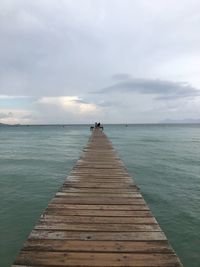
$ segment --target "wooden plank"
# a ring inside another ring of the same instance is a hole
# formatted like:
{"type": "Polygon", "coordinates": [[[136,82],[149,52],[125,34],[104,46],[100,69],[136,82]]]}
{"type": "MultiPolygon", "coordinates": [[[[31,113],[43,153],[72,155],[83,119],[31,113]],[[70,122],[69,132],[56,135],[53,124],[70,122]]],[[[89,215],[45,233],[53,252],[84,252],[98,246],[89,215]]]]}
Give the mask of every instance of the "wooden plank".
{"type": "Polygon", "coordinates": [[[89,183],[90,182],[95,183],[93,182],[98,183],[123,183],[132,184],[132,182],[130,178],[124,178],[126,179],[120,178],[110,179],[99,177],[94,177],[96,178],[92,177],[88,178],[89,177],[85,177],[79,178],[81,177],[77,177],[73,179],[73,182],[80,182],[85,183],[85,182],[89,183]]]}
{"type": "Polygon", "coordinates": [[[74,210],[58,208],[48,208],[47,210],[46,208],[45,214],[58,215],[84,216],[104,216],[102,217],[110,216],[108,217],[112,216],[117,217],[117,216],[124,217],[128,216],[129,217],[145,217],[152,216],[151,212],[148,210],[136,210],[130,211],[117,210],[113,210],[112,212],[109,210],[74,210]]]}
{"type": "Polygon", "coordinates": [[[91,167],[91,169],[96,168],[94,169],[98,168],[103,169],[101,168],[106,169],[116,169],[121,170],[125,168],[125,166],[119,162],[110,161],[109,163],[109,161],[105,162],[101,162],[97,163],[93,161],[87,162],[89,161],[84,161],[81,163],[77,163],[75,166],[75,168],[79,169],[80,168],[86,168],[90,169],[91,167]]]}
{"type": "MultiPolygon", "coordinates": [[[[73,192],[77,193],[80,192],[85,193],[92,192],[97,194],[100,193],[113,193],[113,189],[111,188],[89,188],[85,187],[81,188],[68,187],[64,187],[64,186],[58,191],[63,192],[73,192]]],[[[134,192],[138,192],[139,190],[137,188],[133,187],[129,188],[119,189],[115,189],[114,192],[117,193],[123,193],[134,192]]]]}
{"type": "Polygon", "coordinates": [[[113,192],[113,189],[117,191],[114,192],[120,192],[120,190],[125,191],[130,191],[136,189],[135,185],[131,184],[125,184],[125,186],[121,187],[112,186],[106,187],[107,184],[103,186],[99,186],[99,184],[104,184],[102,183],[93,183],[93,185],[92,186],[91,182],[89,186],[87,186],[87,183],[85,183],[80,186],[75,182],[71,181],[68,181],[63,184],[62,188],[66,189],[73,188],[78,188],[82,189],[86,188],[92,190],[105,189],[105,191],[108,190],[112,190],[113,192]]]}
{"type": "Polygon", "coordinates": [[[75,169],[70,173],[74,176],[83,178],[84,177],[89,176],[87,177],[105,178],[110,179],[115,178],[115,179],[119,178],[123,179],[123,175],[124,176],[126,180],[126,178],[132,178],[129,176],[127,176],[127,174],[124,170],[124,172],[117,170],[119,171],[113,169],[109,171],[107,171],[104,169],[99,169],[97,170],[90,168],[89,169],[83,168],[83,170],[79,168],[76,169],[75,169]]]}
{"type": "Polygon", "coordinates": [[[77,182],[65,182],[65,184],[63,185],[70,187],[74,187],[83,188],[87,187],[88,188],[114,188],[112,189],[119,188],[117,189],[129,188],[131,184],[125,183],[106,183],[106,184],[102,182],[103,183],[99,182],[92,182],[88,183],[90,182],[85,183],[77,182]]]}
{"type": "Polygon", "coordinates": [[[110,162],[111,163],[107,162],[108,163],[102,162],[101,164],[99,163],[97,164],[93,162],[88,163],[86,162],[80,164],[80,163],[75,165],[74,169],[79,169],[81,170],[82,168],[93,169],[114,169],[121,170],[126,167],[124,167],[124,166],[117,162],[116,163],[110,162]]]}
{"type": "Polygon", "coordinates": [[[95,198],[84,196],[86,197],[71,197],[67,196],[69,197],[57,197],[53,198],[51,202],[52,204],[56,203],[77,204],[94,204],[119,205],[124,205],[128,204],[132,205],[137,204],[145,204],[145,202],[143,198],[125,198],[115,197],[111,197],[99,198],[97,195],[95,198]]]}
{"type": "Polygon", "coordinates": [[[116,181],[116,182],[120,180],[123,181],[130,181],[132,184],[133,180],[132,178],[128,176],[126,178],[124,175],[124,177],[120,175],[106,176],[104,173],[104,175],[84,174],[77,174],[79,175],[74,175],[66,178],[69,179],[73,180],[78,179],[80,180],[85,179],[92,180],[96,180],[100,179],[98,180],[112,181],[110,180],[116,181]]]}
{"type": "Polygon", "coordinates": [[[37,230],[42,230],[71,231],[84,231],[89,232],[87,231],[94,232],[123,232],[144,232],[161,231],[160,227],[156,224],[147,224],[149,225],[143,224],[108,224],[110,223],[104,224],[91,224],[93,223],[87,224],[76,223],[70,224],[64,223],[46,222],[42,223],[42,222],[38,224],[37,224],[34,229],[37,230]]]}
{"type": "Polygon", "coordinates": [[[16,260],[16,264],[31,264],[35,265],[64,266],[129,266],[142,267],[157,266],[164,267],[169,266],[173,267],[178,266],[179,262],[175,254],[173,253],[169,254],[151,253],[153,254],[133,253],[98,253],[92,252],[94,253],[84,252],[85,253],[77,252],[62,252],[30,251],[28,252],[23,250],[16,260]]]}
{"type": "Polygon", "coordinates": [[[109,174],[105,173],[103,174],[100,172],[84,173],[81,172],[77,173],[71,173],[71,175],[67,177],[66,176],[66,181],[71,180],[73,180],[75,178],[80,178],[80,179],[88,177],[88,178],[92,178],[103,179],[101,178],[108,179],[123,179],[123,176],[126,180],[127,178],[131,179],[132,184],[134,184],[133,178],[126,173],[127,174],[113,174],[115,173],[109,174]]]}
{"type": "Polygon", "coordinates": [[[48,208],[59,208],[57,209],[63,208],[67,210],[72,210],[70,209],[77,210],[107,210],[111,211],[116,210],[120,210],[124,211],[129,210],[127,211],[134,210],[149,210],[149,208],[148,206],[143,204],[141,205],[91,205],[75,204],[50,204],[49,203],[48,208]]]}
{"type": "Polygon", "coordinates": [[[58,215],[44,214],[43,216],[42,214],[40,221],[43,222],[53,222],[72,223],[98,223],[102,224],[113,223],[113,224],[117,222],[116,221],[119,223],[126,224],[126,223],[131,224],[129,223],[138,224],[153,224],[157,223],[156,219],[152,216],[148,217],[124,217],[117,216],[119,217],[112,216],[102,217],[104,216],[99,217],[93,216],[70,216],[58,215]]]}
{"type": "MultiPolygon", "coordinates": [[[[112,197],[129,198],[142,198],[141,194],[137,192],[123,193],[117,193],[113,192],[108,194],[100,193],[99,192],[98,197],[105,198],[112,197]]],[[[75,197],[96,197],[97,195],[96,193],[88,192],[87,194],[83,193],[64,192],[59,192],[57,193],[56,193],[55,197],[66,197],[70,196],[75,197]]]]}
{"type": "Polygon", "coordinates": [[[171,248],[166,240],[154,242],[155,241],[145,241],[141,242],[141,241],[134,242],[126,241],[127,242],[119,241],[94,241],[90,240],[84,241],[78,240],[52,240],[38,239],[32,240],[34,239],[28,239],[23,246],[23,250],[48,251],[61,251],[70,252],[68,251],[75,252],[116,252],[149,253],[171,253],[171,248]]]}
{"type": "Polygon", "coordinates": [[[93,232],[87,231],[89,232],[81,231],[66,231],[38,230],[33,230],[28,238],[33,239],[51,239],[78,240],[99,240],[110,241],[108,240],[117,241],[155,241],[166,240],[166,238],[163,232],[156,231],[150,232],[93,232]]]}

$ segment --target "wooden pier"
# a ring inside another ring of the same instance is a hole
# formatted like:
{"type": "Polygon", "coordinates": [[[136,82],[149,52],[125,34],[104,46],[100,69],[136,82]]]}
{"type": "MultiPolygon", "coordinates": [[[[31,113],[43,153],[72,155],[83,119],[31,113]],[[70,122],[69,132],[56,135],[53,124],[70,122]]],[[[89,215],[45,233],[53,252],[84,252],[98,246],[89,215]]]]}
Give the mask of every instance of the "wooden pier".
{"type": "Polygon", "coordinates": [[[13,267],[51,267],[74,266],[125,266],[160,267],[180,267],[182,264],[169,244],[166,237],[149,209],[132,178],[128,173],[124,165],[113,148],[111,143],[103,132],[99,129],[94,129],[88,143],[81,156],[63,185],[55,196],[51,201],[25,243],[21,251],[15,261],[13,267]]]}

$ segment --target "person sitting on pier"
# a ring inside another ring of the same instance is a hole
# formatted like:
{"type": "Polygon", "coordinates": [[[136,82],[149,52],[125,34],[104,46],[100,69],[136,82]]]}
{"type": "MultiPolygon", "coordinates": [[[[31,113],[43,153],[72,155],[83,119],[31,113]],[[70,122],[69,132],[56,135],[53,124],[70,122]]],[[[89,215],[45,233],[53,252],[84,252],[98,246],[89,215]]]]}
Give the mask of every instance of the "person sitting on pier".
{"type": "Polygon", "coordinates": [[[100,122],[96,123],[98,122],[95,122],[95,126],[91,126],[90,129],[91,130],[93,130],[95,127],[95,129],[99,128],[103,130],[103,125],[102,127],[100,122]]]}
{"type": "Polygon", "coordinates": [[[98,123],[96,124],[98,125],[94,124],[96,125],[95,128],[99,128],[103,130],[103,127],[100,122],[98,123]]]}

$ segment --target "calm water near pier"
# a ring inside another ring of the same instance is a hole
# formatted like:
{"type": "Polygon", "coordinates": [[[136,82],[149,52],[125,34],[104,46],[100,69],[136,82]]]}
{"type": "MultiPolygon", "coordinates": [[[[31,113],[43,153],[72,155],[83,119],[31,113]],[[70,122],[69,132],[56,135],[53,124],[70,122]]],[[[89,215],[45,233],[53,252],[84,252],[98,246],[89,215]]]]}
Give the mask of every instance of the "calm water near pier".
{"type": "MultiPolygon", "coordinates": [[[[106,125],[105,131],[124,162],[129,172],[134,178],[144,197],[185,267],[200,267],[200,240],[199,236],[200,230],[200,125],[130,125],[126,127],[122,125],[106,125]]],[[[66,177],[78,158],[90,135],[89,126],[38,126],[0,127],[0,197],[1,201],[0,218],[0,266],[5,267],[10,266],[39,217],[66,177]]]]}

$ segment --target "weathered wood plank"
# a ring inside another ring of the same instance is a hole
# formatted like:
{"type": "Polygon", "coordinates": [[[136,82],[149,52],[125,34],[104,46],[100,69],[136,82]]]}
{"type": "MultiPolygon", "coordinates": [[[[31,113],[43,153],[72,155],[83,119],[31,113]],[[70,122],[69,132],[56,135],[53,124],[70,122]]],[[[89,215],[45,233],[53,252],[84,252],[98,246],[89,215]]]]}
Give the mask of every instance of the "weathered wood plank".
{"type": "Polygon", "coordinates": [[[135,210],[131,211],[115,210],[112,211],[108,210],[74,210],[58,208],[48,208],[47,210],[46,208],[45,214],[54,215],[60,215],[83,216],[104,216],[102,217],[110,216],[108,217],[112,216],[117,217],[117,216],[124,217],[128,216],[128,217],[132,216],[133,217],[145,217],[152,216],[151,212],[148,210],[135,210]]]}
{"type": "Polygon", "coordinates": [[[43,222],[45,223],[40,223],[36,225],[34,229],[37,230],[42,230],[71,231],[78,231],[103,232],[132,232],[144,232],[161,231],[161,230],[158,224],[115,224],[91,224],[93,223],[87,224],[73,223],[73,224],[49,222],[43,222]]]}
{"type": "MultiPolygon", "coordinates": [[[[98,197],[105,198],[112,197],[129,198],[142,198],[141,194],[137,192],[123,193],[113,193],[115,192],[107,194],[100,193],[99,192],[98,197]]],[[[67,196],[78,197],[96,197],[97,195],[96,193],[88,192],[87,194],[83,193],[64,192],[59,192],[55,194],[55,197],[63,197],[67,196]]]]}
{"type": "Polygon", "coordinates": [[[71,180],[73,180],[75,178],[80,178],[80,179],[88,177],[89,178],[100,179],[104,178],[105,179],[123,179],[123,177],[126,179],[131,179],[132,184],[134,184],[133,178],[126,173],[127,174],[118,174],[114,173],[110,174],[105,173],[103,174],[100,172],[96,172],[92,171],[94,172],[87,174],[89,173],[81,173],[83,172],[75,173],[71,173],[71,175],[67,177],[66,176],[66,181],[71,180]]]}
{"type": "Polygon", "coordinates": [[[116,220],[118,223],[127,224],[125,223],[131,224],[129,223],[138,224],[153,224],[157,223],[156,219],[153,216],[149,217],[124,217],[117,216],[119,217],[113,216],[102,217],[90,216],[70,216],[56,215],[44,214],[46,215],[42,215],[40,221],[43,222],[53,222],[72,223],[98,223],[102,224],[111,223],[116,223],[116,220]]]}
{"type": "Polygon", "coordinates": [[[99,240],[110,241],[108,240],[117,241],[157,241],[166,240],[166,238],[163,232],[154,231],[152,232],[93,232],[75,231],[69,232],[71,231],[62,231],[42,230],[33,230],[30,235],[29,239],[55,239],[76,240],[99,240]]]}
{"type": "Polygon", "coordinates": [[[106,184],[102,182],[92,182],[88,183],[90,182],[85,183],[79,182],[72,182],[68,181],[66,182],[65,182],[64,186],[72,187],[85,188],[85,187],[90,188],[110,188],[114,189],[116,188],[120,189],[127,188],[131,188],[131,182],[130,184],[126,183],[106,183],[106,184]]]}
{"type": "Polygon", "coordinates": [[[31,264],[35,265],[66,266],[138,266],[142,267],[157,266],[164,267],[168,266],[172,267],[176,267],[179,262],[175,254],[173,253],[169,254],[151,253],[153,254],[133,253],[98,253],[92,252],[94,253],[84,252],[85,253],[77,252],[51,252],[41,251],[43,252],[37,251],[22,251],[16,260],[16,264],[31,264]]]}
{"type": "MultiPolygon", "coordinates": [[[[84,187],[82,188],[66,187],[63,186],[59,191],[62,192],[72,192],[79,193],[77,192],[87,193],[92,192],[97,194],[100,193],[113,193],[113,189],[111,188],[88,188],[84,187]]],[[[119,193],[123,193],[138,192],[138,188],[134,187],[130,187],[132,188],[119,189],[115,189],[114,191],[116,194],[119,193]]]]}
{"type": "Polygon", "coordinates": [[[171,249],[167,241],[156,241],[158,242],[150,241],[145,241],[141,242],[141,241],[134,242],[126,241],[127,242],[119,241],[93,241],[89,240],[85,241],[78,240],[52,240],[34,239],[36,240],[29,239],[25,243],[22,250],[49,251],[63,251],[67,252],[71,251],[71,252],[75,251],[80,252],[116,252],[149,253],[171,253],[171,249]]]}
{"type": "MultiPolygon", "coordinates": [[[[132,182],[130,178],[126,178],[124,179],[120,177],[120,178],[111,179],[99,177],[94,177],[96,178],[92,177],[88,178],[89,177],[74,177],[73,180],[73,182],[79,182],[86,183],[84,182],[91,183],[95,183],[93,182],[98,183],[123,183],[132,184],[132,182]]],[[[68,181],[70,181],[69,179],[68,181]]]]}
{"type": "Polygon", "coordinates": [[[125,198],[115,197],[111,197],[99,198],[97,195],[95,198],[84,196],[86,197],[71,197],[67,196],[69,197],[56,197],[51,201],[52,205],[54,203],[60,203],[79,204],[104,204],[111,205],[109,204],[119,205],[123,205],[128,204],[132,205],[137,204],[145,204],[145,202],[143,198],[125,198]]]}
{"type": "Polygon", "coordinates": [[[68,204],[50,204],[49,203],[48,208],[57,208],[55,209],[63,208],[67,210],[72,210],[70,209],[77,210],[105,210],[110,211],[119,210],[123,211],[142,210],[149,210],[149,208],[148,206],[143,204],[139,205],[91,205],[93,204],[89,205],[77,204],[78,205],[68,204]]]}

